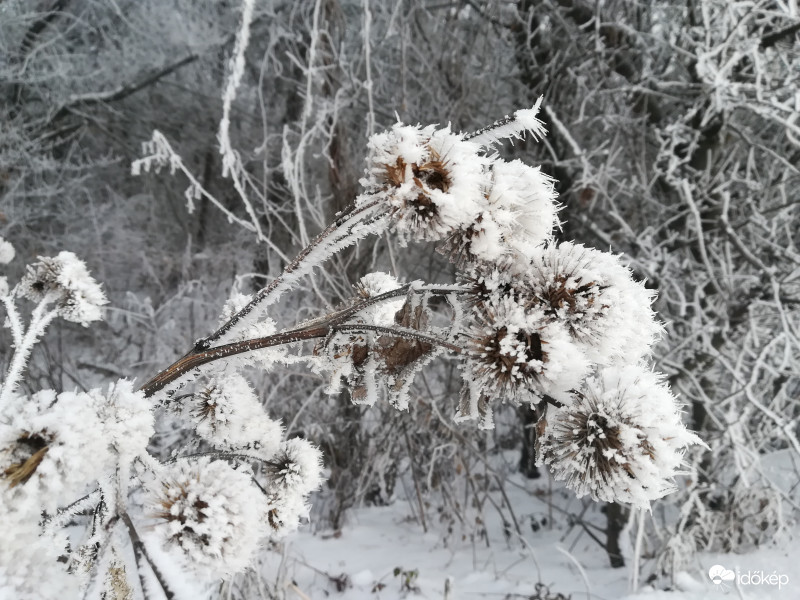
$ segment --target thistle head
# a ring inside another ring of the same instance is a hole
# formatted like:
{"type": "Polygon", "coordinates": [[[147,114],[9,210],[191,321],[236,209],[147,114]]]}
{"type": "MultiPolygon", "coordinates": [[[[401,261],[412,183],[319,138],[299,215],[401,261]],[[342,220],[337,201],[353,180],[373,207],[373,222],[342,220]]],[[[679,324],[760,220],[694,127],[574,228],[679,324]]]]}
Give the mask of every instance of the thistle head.
{"type": "Polygon", "coordinates": [[[695,435],[687,431],[681,420],[679,406],[666,385],[656,375],[640,366],[607,367],[587,380],[584,387],[571,403],[549,414],[546,425],[539,440],[541,461],[550,466],[556,480],[561,480],[580,497],[589,494],[596,500],[629,503],[646,508],[651,501],[662,497],[675,489],[674,478],[681,464],[683,452],[687,446],[701,442],[695,435]]]}
{"type": "Polygon", "coordinates": [[[27,267],[27,273],[19,283],[19,293],[24,297],[36,302],[46,301],[56,303],[59,316],[66,320],[87,326],[89,322],[102,319],[100,307],[108,302],[101,288],[89,274],[84,263],[71,252],[62,251],[55,257],[39,257],[39,261],[27,267]]]}

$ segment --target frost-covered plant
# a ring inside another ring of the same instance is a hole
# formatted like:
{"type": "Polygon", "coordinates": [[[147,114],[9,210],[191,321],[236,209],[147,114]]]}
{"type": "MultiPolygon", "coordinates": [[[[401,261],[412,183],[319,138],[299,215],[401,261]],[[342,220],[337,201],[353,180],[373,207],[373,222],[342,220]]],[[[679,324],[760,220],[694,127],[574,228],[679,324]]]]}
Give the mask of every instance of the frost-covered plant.
{"type": "MultiPolygon", "coordinates": [[[[344,384],[354,403],[371,405],[383,396],[398,409],[406,409],[415,373],[439,354],[458,357],[464,382],[457,420],[478,419],[483,427],[492,427],[492,402],[526,403],[540,408],[541,459],[580,494],[644,506],[672,490],[684,448],[700,441],[682,425],[679,405],[661,378],[647,367],[651,348],[663,331],[651,308],[655,293],[636,280],[618,256],[554,238],[558,211],[552,179],[520,161],[507,162],[492,147],[503,139],[544,133],[535,107],[523,110],[474,134],[456,134],[450,129],[399,124],[370,138],[362,194],[325,229],[269,285],[251,297],[237,299],[238,308],[216,332],[198,341],[188,354],[143,386],[147,393],[173,395],[217,359],[292,345],[291,360],[304,357],[316,371],[331,375],[329,392],[338,393],[344,384]],[[402,242],[437,242],[439,250],[453,259],[458,275],[457,284],[400,283],[387,273],[370,273],[356,285],[351,299],[326,315],[266,336],[258,333],[267,309],[302,276],[348,245],[370,233],[394,232],[402,242]],[[452,311],[448,325],[430,308],[433,299],[444,300],[452,311]],[[310,355],[303,356],[304,341],[317,340],[310,355]],[[596,407],[604,417],[600,426],[594,416],[596,407]],[[612,438],[613,447],[595,443],[612,438]]],[[[169,152],[144,158],[144,166],[169,164],[169,152]]]]}
{"type": "Polygon", "coordinates": [[[690,444],[700,443],[698,438],[684,427],[675,399],[661,377],[639,365],[609,366],[586,380],[583,392],[576,395],[575,401],[560,410],[551,426],[545,426],[539,441],[544,462],[550,466],[557,480],[565,480],[579,497],[588,494],[597,500],[624,502],[646,507],[650,501],[660,498],[676,489],[668,474],[677,472],[681,464],[683,449],[690,444]]]}
{"type": "MultiPolygon", "coordinates": [[[[478,419],[481,427],[492,427],[492,404],[498,401],[537,407],[541,461],[578,494],[645,507],[673,490],[685,447],[700,441],[682,425],[680,407],[662,379],[648,367],[649,350],[661,331],[650,305],[654,296],[616,256],[555,239],[559,210],[552,180],[535,167],[503,159],[493,146],[505,139],[543,136],[543,124],[536,118],[540,102],[472,135],[400,123],[370,138],[362,193],[287,264],[282,273],[253,295],[236,294],[223,308],[217,330],[196,341],[186,354],[136,390],[128,381],[113,382],[107,391],[71,392],[39,391],[29,397],[20,390],[20,379],[33,346],[56,316],[84,325],[101,318],[105,296],[78,259],[68,251],[32,264],[17,286],[1,290],[15,349],[0,395],[0,454],[4,513],[17,516],[16,541],[35,547],[45,538],[58,547],[58,559],[88,595],[103,596],[110,587],[173,592],[175,564],[205,581],[246,569],[261,542],[293,531],[306,513],[308,496],[321,482],[321,453],[305,439],[284,440],[281,424],[269,418],[243,371],[247,368],[267,369],[279,362],[307,361],[315,372],[330,377],[330,393],[347,388],[354,403],[371,405],[383,397],[400,410],[407,408],[415,374],[440,354],[459,360],[464,384],[456,420],[478,419]],[[366,235],[388,233],[405,243],[434,242],[456,267],[457,283],[401,282],[387,273],[368,273],[355,285],[350,298],[326,314],[280,329],[266,312],[305,275],[366,235]],[[170,457],[148,452],[155,419],[182,419],[184,432],[170,457]],[[36,302],[26,328],[15,301],[22,298],[36,302]],[[62,526],[85,524],[63,536],[62,526]],[[434,302],[450,309],[435,315],[434,302]]],[[[228,113],[241,69],[252,3],[245,2],[245,23],[236,46],[221,132],[224,169],[252,218],[241,161],[230,146],[228,113]]],[[[157,131],[134,172],[166,167],[189,176],[188,201],[208,195],[157,131]]],[[[29,580],[12,579],[11,557],[3,556],[3,582],[21,596],[38,594],[29,580]]],[[[261,235],[257,220],[241,223],[261,235]]],[[[14,255],[0,242],[1,257],[14,255]]]]}
{"type": "MultiPolygon", "coordinates": [[[[56,598],[77,596],[81,591],[89,597],[127,597],[138,589],[149,595],[155,585],[170,596],[177,587],[175,571],[193,570],[201,583],[246,569],[263,540],[277,538],[296,528],[307,512],[307,497],[321,482],[320,452],[305,440],[284,440],[281,424],[269,418],[249,383],[237,372],[235,359],[227,362],[182,400],[154,399],[125,379],[113,382],[104,390],[58,392],[47,389],[28,394],[21,384],[28,357],[50,323],[58,317],[84,325],[102,318],[105,295],[80,260],[67,251],[55,257],[39,257],[15,287],[0,289],[14,348],[0,391],[0,511],[7,541],[0,552],[0,595],[18,598],[56,598]],[[179,415],[196,438],[176,456],[162,460],[148,451],[156,416],[179,415]],[[27,324],[19,299],[34,302],[27,324]]],[[[0,239],[1,258],[14,259],[13,246],[0,239]]],[[[274,331],[266,321],[255,329],[262,332],[274,331]]]]}

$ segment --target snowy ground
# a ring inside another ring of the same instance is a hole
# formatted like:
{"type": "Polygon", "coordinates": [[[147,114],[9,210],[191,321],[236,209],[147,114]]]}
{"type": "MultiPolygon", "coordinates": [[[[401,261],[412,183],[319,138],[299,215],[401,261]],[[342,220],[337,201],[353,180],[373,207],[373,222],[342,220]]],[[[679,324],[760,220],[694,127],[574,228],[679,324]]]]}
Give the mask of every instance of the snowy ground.
{"type": "MultiPolygon", "coordinates": [[[[578,525],[556,512],[552,528],[545,525],[534,531],[530,522],[548,518],[549,511],[544,496],[549,493],[547,480],[522,483],[518,478],[505,488],[524,539],[514,532],[508,539],[504,536],[501,516],[487,503],[484,510],[489,540],[452,535],[449,541],[443,543],[433,507],[429,510],[426,534],[416,515],[416,501],[397,500],[392,506],[355,509],[340,532],[315,531],[309,525],[292,537],[282,556],[273,553],[264,565],[264,573],[286,591],[286,598],[337,598],[383,600],[396,598],[457,599],[518,599],[557,600],[593,598],[599,600],[689,600],[739,598],[795,600],[800,597],[800,576],[795,567],[799,553],[788,548],[759,550],[747,555],[699,554],[692,571],[679,574],[673,590],[654,589],[641,583],[635,593],[632,589],[631,568],[610,569],[606,552],[578,525]],[[707,571],[716,564],[739,576],[732,581],[712,582],[707,571]],[[759,576],[771,577],[782,585],[759,582],[759,576]],[[547,585],[537,592],[537,582],[547,585]]],[[[603,527],[606,517],[587,501],[583,520],[603,527]]],[[[582,512],[581,502],[574,499],[565,507],[574,514],[582,512]]],[[[502,496],[496,493],[498,505],[503,505],[502,496]]]]}

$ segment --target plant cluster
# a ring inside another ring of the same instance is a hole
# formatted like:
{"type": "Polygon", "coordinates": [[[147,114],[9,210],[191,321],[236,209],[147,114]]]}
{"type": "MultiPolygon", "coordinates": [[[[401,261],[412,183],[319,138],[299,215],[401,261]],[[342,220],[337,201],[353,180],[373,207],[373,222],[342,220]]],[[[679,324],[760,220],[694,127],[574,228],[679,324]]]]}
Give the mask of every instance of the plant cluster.
{"type": "MultiPolygon", "coordinates": [[[[14,340],[14,355],[1,390],[0,449],[4,521],[15,524],[2,568],[25,561],[17,552],[24,546],[31,561],[44,545],[74,578],[83,589],[101,595],[118,582],[127,565],[136,565],[139,576],[125,584],[147,590],[153,578],[166,592],[176,585],[163,565],[171,562],[211,579],[240,571],[249,565],[260,542],[292,531],[306,511],[306,498],[321,482],[320,452],[304,439],[282,440],[282,426],[268,417],[241,369],[303,359],[331,377],[331,393],[346,385],[355,403],[372,404],[383,395],[400,410],[408,406],[408,389],[417,370],[443,352],[459,358],[465,387],[456,420],[479,419],[482,427],[491,427],[494,400],[536,405],[544,415],[539,423],[540,460],[580,496],[644,506],[672,490],[684,446],[700,441],[681,424],[679,407],[663,380],[646,366],[649,349],[661,330],[650,307],[652,295],[615,256],[571,243],[557,244],[552,234],[558,223],[553,182],[538,169],[502,159],[492,146],[503,138],[543,134],[537,104],[473,135],[400,124],[371,138],[362,195],[287,266],[283,274],[253,296],[236,295],[225,305],[218,330],[197,342],[186,355],[138,389],[123,379],[103,391],[22,394],[18,385],[31,349],[56,316],[85,326],[100,318],[105,296],[79,259],[67,251],[35,262],[12,290],[4,280],[3,301],[14,340]],[[438,286],[417,281],[404,285],[385,273],[366,274],[355,287],[352,299],[326,315],[279,332],[263,310],[301,276],[365,234],[393,230],[403,242],[433,241],[455,261],[458,283],[438,286]],[[180,417],[195,435],[182,452],[162,461],[148,452],[156,415],[180,417]],[[430,304],[438,296],[450,306],[450,322],[442,325],[430,304]],[[35,303],[26,328],[15,301],[22,297],[35,303]],[[64,534],[62,525],[84,523],[84,532],[64,534]],[[306,353],[308,339],[317,343],[306,353]]],[[[20,569],[18,578],[4,583],[23,589],[39,579],[20,569]]],[[[158,156],[145,159],[145,167],[159,167],[158,156]]],[[[4,258],[13,258],[13,249],[4,242],[4,258]]]]}

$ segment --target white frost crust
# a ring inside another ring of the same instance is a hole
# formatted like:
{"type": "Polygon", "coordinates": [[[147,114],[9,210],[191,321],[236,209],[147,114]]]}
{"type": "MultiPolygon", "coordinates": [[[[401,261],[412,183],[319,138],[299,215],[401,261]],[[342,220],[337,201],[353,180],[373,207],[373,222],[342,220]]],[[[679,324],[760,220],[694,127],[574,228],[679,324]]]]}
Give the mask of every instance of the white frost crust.
{"type": "Polygon", "coordinates": [[[649,508],[649,503],[676,490],[674,478],[679,473],[686,446],[703,443],[696,435],[688,431],[682,421],[680,405],[661,376],[640,365],[606,367],[587,380],[582,395],[570,406],[548,414],[548,424],[542,441],[544,462],[550,465],[556,479],[564,481],[579,497],[590,494],[594,500],[623,502],[642,508],[649,508]],[[588,435],[582,438],[576,424],[585,422],[588,435]],[[602,452],[603,466],[600,466],[598,452],[602,452]]]}
{"type": "Polygon", "coordinates": [[[123,379],[109,385],[107,392],[96,389],[88,392],[94,399],[103,428],[103,436],[111,449],[119,455],[119,460],[124,463],[146,452],[147,446],[154,432],[153,404],[142,392],[134,389],[133,382],[123,379]]]}
{"type": "Polygon", "coordinates": [[[15,256],[15,250],[12,244],[0,236],[0,264],[7,264],[11,262],[15,256]]]}
{"type": "Polygon", "coordinates": [[[562,323],[592,361],[600,364],[635,363],[648,354],[663,331],[651,307],[656,292],[646,288],[643,283],[634,280],[632,271],[620,261],[622,257],[570,242],[564,242],[559,245],[551,245],[539,249],[532,255],[528,269],[528,278],[533,294],[539,297],[547,307],[547,320],[562,323]],[[547,299],[550,290],[560,288],[573,292],[555,309],[547,299]]]}
{"type": "Polygon", "coordinates": [[[219,449],[230,451],[242,451],[267,459],[272,457],[278,449],[283,433],[281,424],[277,421],[270,419],[250,384],[244,377],[237,373],[218,376],[209,380],[201,391],[195,394],[189,403],[190,417],[194,423],[197,434],[219,449]]]}
{"type": "Polygon", "coordinates": [[[96,397],[85,393],[64,392],[58,395],[52,390],[45,390],[26,398],[17,397],[1,410],[0,417],[0,472],[7,472],[12,466],[27,463],[38,452],[39,462],[27,478],[12,487],[8,476],[0,481],[0,493],[3,503],[20,505],[29,504],[51,512],[81,496],[96,482],[112,472],[116,464],[116,456],[108,449],[108,440],[98,433],[104,426],[99,416],[96,397]]]}

